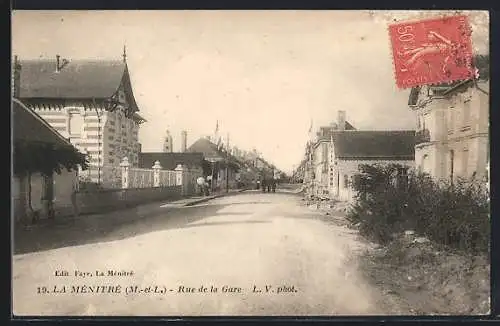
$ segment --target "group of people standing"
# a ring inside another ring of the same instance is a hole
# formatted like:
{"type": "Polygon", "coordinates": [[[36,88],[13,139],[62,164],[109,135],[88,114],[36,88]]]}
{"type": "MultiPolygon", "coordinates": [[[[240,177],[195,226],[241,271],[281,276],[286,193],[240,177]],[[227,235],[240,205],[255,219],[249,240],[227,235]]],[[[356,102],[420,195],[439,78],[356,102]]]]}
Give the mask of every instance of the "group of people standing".
{"type": "Polygon", "coordinates": [[[265,178],[258,181],[258,188],[262,188],[262,192],[274,192],[276,191],[277,181],[278,180],[272,179],[265,179],[265,178]]]}
{"type": "MultiPolygon", "coordinates": [[[[200,176],[196,180],[198,191],[197,191],[200,196],[206,196],[210,195],[211,189],[211,176],[206,177],[200,176]]],[[[264,192],[276,192],[277,183],[277,179],[269,179],[263,178],[257,181],[257,189],[261,189],[263,193],[264,192]]]]}

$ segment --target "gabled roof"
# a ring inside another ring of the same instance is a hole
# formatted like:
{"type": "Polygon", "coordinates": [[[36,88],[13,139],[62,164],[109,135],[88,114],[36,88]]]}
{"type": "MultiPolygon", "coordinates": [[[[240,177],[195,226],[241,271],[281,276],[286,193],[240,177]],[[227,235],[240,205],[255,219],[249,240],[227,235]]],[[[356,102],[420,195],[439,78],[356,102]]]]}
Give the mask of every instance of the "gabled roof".
{"type": "Polygon", "coordinates": [[[28,108],[20,101],[16,99],[13,99],[13,135],[14,141],[19,141],[43,143],[53,144],[59,146],[73,146],[70,142],[59,133],[37,114],[32,110],[28,108]]]}
{"type": "Polygon", "coordinates": [[[187,150],[189,152],[203,153],[204,157],[208,160],[212,159],[217,160],[221,160],[225,158],[225,153],[218,149],[216,144],[213,143],[209,140],[205,138],[200,138],[190,146],[187,150]]]}
{"type": "Polygon", "coordinates": [[[151,169],[155,162],[159,160],[162,169],[169,170],[174,170],[177,166],[179,164],[190,166],[202,166],[203,160],[203,153],[197,153],[193,152],[187,153],[176,153],[154,152],[143,152],[139,154],[139,167],[144,168],[151,169]]]}
{"type": "Polygon", "coordinates": [[[123,61],[107,60],[92,61],[88,60],[72,60],[56,72],[56,60],[26,60],[20,61],[20,93],[19,98],[24,99],[108,99],[115,96],[120,86],[123,86],[127,100],[133,111],[139,111],[133,94],[130,77],[127,64],[123,61]]]}
{"type": "Polygon", "coordinates": [[[244,164],[234,156],[227,152],[217,148],[217,145],[213,143],[209,140],[205,138],[200,138],[187,149],[187,152],[203,153],[204,159],[210,162],[220,162],[219,164],[225,165],[227,159],[228,166],[236,169],[241,168],[244,164]]]}
{"type": "Polygon", "coordinates": [[[404,131],[357,131],[335,132],[334,139],[335,154],[337,158],[344,159],[376,159],[413,160],[415,152],[415,131],[410,130],[404,131]]]}

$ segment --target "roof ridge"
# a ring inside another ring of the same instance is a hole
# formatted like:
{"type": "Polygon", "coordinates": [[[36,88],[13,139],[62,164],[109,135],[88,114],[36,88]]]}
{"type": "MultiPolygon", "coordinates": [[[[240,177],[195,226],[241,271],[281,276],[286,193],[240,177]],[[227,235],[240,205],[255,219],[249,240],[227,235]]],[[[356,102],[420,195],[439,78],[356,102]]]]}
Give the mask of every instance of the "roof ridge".
{"type": "MultiPolygon", "coordinates": [[[[34,60],[20,61],[21,69],[21,91],[20,98],[87,98],[91,97],[100,98],[106,98],[111,96],[116,93],[118,87],[124,83],[125,77],[129,73],[126,64],[120,61],[102,60],[79,60],[71,61],[58,71],[56,68],[56,60],[34,60]]],[[[136,107],[135,99],[130,101],[131,106],[136,107]]],[[[131,93],[133,89],[130,85],[131,93]]],[[[129,88],[125,84],[124,87],[129,88]]]]}

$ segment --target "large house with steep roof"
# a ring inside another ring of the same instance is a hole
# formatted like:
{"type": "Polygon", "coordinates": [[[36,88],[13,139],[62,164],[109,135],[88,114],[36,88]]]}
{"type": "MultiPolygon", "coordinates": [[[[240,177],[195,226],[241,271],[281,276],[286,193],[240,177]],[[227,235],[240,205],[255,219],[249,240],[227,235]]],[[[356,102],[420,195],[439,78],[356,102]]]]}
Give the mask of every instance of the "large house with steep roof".
{"type": "Polygon", "coordinates": [[[90,167],[86,174],[87,180],[110,187],[119,183],[118,177],[119,165],[123,158],[127,156],[132,166],[137,166],[141,149],[138,139],[139,126],[145,121],[138,113],[139,109],[134,97],[130,74],[124,53],[123,61],[111,61],[63,60],[58,56],[52,60],[15,60],[14,82],[19,84],[19,99],[39,115],[64,137],[69,139],[72,144],[81,151],[89,155],[90,167]]]}

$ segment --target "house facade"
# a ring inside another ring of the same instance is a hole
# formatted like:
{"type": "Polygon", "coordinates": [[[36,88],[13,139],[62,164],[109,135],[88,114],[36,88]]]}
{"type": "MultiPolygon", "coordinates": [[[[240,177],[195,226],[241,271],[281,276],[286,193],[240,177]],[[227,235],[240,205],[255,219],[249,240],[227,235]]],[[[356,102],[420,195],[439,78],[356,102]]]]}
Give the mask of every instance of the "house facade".
{"type": "Polygon", "coordinates": [[[307,161],[304,168],[304,182],[307,187],[308,194],[315,197],[351,201],[355,194],[352,188],[352,179],[359,171],[359,166],[363,164],[377,164],[381,165],[394,164],[399,164],[407,168],[414,167],[415,149],[415,131],[411,130],[405,131],[374,131],[356,130],[352,126],[347,130],[341,127],[347,125],[343,119],[344,114],[339,114],[341,119],[336,125],[332,124],[330,128],[325,127],[321,128],[316,140],[310,144],[307,153],[307,161]]]}
{"type": "Polygon", "coordinates": [[[429,174],[438,180],[452,181],[460,177],[469,180],[489,180],[489,56],[476,56],[474,60],[479,73],[476,79],[438,85],[429,85],[413,88],[411,92],[408,105],[415,113],[417,120],[417,142],[415,148],[415,159],[417,167],[422,171],[429,174]]]}
{"type": "Polygon", "coordinates": [[[111,187],[118,182],[119,163],[127,156],[132,166],[138,166],[140,147],[138,137],[139,125],[145,121],[138,113],[139,109],[134,97],[130,76],[125,55],[122,61],[105,61],[63,60],[58,56],[53,60],[25,60],[17,61],[15,75],[19,75],[19,98],[47,122],[66,139],[67,137],[75,147],[89,156],[90,168],[80,175],[92,182],[111,187]]]}
{"type": "Polygon", "coordinates": [[[212,182],[213,190],[221,190],[226,188],[235,189],[238,185],[238,181],[237,179],[239,175],[240,165],[236,158],[235,158],[216,144],[212,143],[208,138],[200,138],[191,145],[186,151],[190,153],[202,153],[205,160],[210,163],[212,182]]]}

